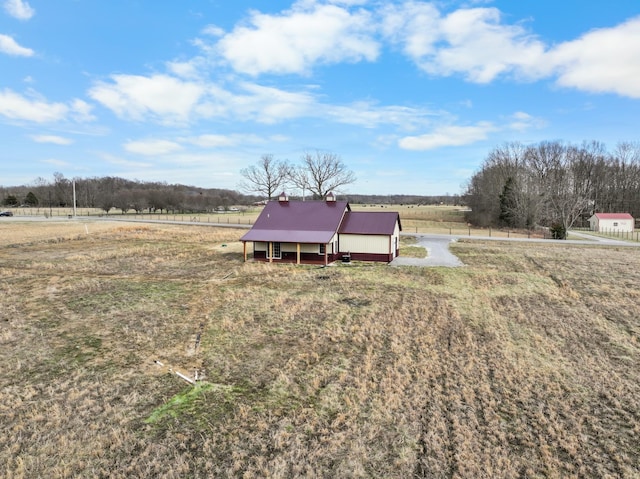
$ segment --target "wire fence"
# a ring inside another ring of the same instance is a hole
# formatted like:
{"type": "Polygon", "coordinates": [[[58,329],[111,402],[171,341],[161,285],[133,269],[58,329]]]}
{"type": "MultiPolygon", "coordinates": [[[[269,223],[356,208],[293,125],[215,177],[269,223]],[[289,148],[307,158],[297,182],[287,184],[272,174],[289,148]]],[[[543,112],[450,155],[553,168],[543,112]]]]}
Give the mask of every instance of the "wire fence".
{"type": "MultiPolygon", "coordinates": [[[[474,237],[507,238],[548,239],[552,237],[547,229],[525,230],[518,230],[487,228],[476,228],[461,222],[445,221],[441,218],[426,217],[408,212],[401,212],[401,220],[404,233],[427,234],[437,234],[474,237]]],[[[103,210],[96,208],[77,208],[75,214],[82,217],[108,219],[153,220],[171,222],[186,222],[208,224],[252,226],[261,210],[229,211],[203,214],[185,213],[162,213],[158,212],[130,213],[115,212],[108,214],[103,210]]],[[[62,208],[37,207],[35,208],[8,208],[15,216],[33,216],[61,218],[65,217],[72,218],[74,214],[73,208],[62,208]]],[[[640,242],[640,230],[628,231],[623,231],[619,229],[602,229],[594,231],[587,227],[575,227],[571,230],[583,231],[596,236],[629,241],[640,242]]],[[[451,212],[443,212],[442,216],[446,215],[451,212]]]]}
{"type": "Polygon", "coordinates": [[[583,231],[592,235],[600,237],[631,241],[640,242],[640,230],[628,231],[623,231],[619,229],[615,228],[601,228],[596,231],[589,228],[572,228],[573,230],[578,231],[583,231]]]}

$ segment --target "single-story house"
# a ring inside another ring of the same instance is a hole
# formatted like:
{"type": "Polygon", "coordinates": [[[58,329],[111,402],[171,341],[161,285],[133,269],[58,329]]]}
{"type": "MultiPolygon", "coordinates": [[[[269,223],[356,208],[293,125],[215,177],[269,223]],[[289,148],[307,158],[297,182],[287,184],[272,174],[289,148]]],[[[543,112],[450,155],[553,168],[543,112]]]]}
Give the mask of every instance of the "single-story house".
{"type": "Polygon", "coordinates": [[[589,218],[590,228],[592,231],[601,232],[634,232],[635,220],[629,213],[596,213],[589,218]]]}
{"type": "Polygon", "coordinates": [[[345,256],[355,260],[390,262],[399,254],[399,236],[401,229],[399,212],[353,212],[347,201],[338,201],[331,192],[323,201],[290,201],[286,194],[282,193],[277,200],[268,202],[252,227],[241,239],[244,246],[244,257],[247,261],[247,242],[253,242],[253,259],[272,262],[285,262],[322,264],[326,265],[345,256]]]}

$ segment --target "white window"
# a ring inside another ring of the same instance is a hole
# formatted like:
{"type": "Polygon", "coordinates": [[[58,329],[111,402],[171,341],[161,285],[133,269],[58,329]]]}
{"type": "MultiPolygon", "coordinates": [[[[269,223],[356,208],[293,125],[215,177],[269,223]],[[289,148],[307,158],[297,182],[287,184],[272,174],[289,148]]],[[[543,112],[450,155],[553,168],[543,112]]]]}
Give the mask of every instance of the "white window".
{"type": "Polygon", "coordinates": [[[614,222],[613,225],[613,227],[618,227],[618,222],[614,222]]]}
{"type": "Polygon", "coordinates": [[[326,245],[324,244],[319,244],[319,253],[317,254],[324,255],[326,250],[326,245]]]}
{"type": "MultiPolygon", "coordinates": [[[[272,244],[271,242],[272,255],[271,257],[275,259],[281,259],[281,243],[279,242],[273,242],[272,244]]],[[[269,252],[267,252],[268,256],[269,252]]]]}

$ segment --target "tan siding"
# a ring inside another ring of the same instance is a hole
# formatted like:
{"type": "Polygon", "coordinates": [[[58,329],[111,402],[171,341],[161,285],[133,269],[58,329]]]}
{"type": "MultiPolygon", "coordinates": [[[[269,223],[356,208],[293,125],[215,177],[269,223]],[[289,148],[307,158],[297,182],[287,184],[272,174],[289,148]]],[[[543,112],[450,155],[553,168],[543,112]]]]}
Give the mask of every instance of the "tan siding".
{"type": "Polygon", "coordinates": [[[340,252],[346,252],[380,254],[389,254],[389,236],[383,235],[367,235],[345,234],[340,234],[340,252]]]}
{"type": "Polygon", "coordinates": [[[301,244],[301,252],[304,253],[317,253],[319,252],[319,248],[318,244],[301,244]]]}

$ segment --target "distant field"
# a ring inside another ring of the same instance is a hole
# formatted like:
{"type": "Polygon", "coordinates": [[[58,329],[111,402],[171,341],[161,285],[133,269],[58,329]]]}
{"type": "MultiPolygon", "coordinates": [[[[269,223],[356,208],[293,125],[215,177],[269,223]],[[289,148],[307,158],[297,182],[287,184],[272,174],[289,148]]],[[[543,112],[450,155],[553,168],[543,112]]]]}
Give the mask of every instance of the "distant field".
{"type": "MultiPolygon", "coordinates": [[[[464,220],[464,209],[460,207],[428,205],[366,205],[354,204],[350,207],[355,211],[399,211],[404,232],[415,233],[452,234],[470,236],[513,237],[543,237],[540,232],[530,232],[470,227],[464,220]]],[[[79,208],[76,213],[80,216],[110,217],[117,218],[152,219],[166,221],[185,221],[204,224],[225,224],[244,225],[248,226],[254,223],[261,211],[261,207],[251,207],[237,211],[231,211],[215,213],[198,214],[156,213],[135,214],[131,211],[124,215],[118,210],[112,210],[107,216],[102,210],[96,209],[79,208]]],[[[12,210],[16,215],[33,216],[49,216],[53,218],[63,218],[73,213],[72,208],[55,208],[51,210],[47,208],[18,208],[12,210]]]]}
{"type": "Polygon", "coordinates": [[[118,477],[376,477],[540,478],[559,477],[637,478],[640,472],[640,257],[636,251],[590,246],[457,242],[452,248],[467,266],[462,268],[399,268],[361,263],[324,268],[243,262],[237,229],[115,223],[83,224],[73,221],[58,224],[0,224],[0,360],[3,366],[0,384],[0,477],[118,477]],[[193,387],[174,372],[193,378],[196,373],[204,380],[193,387]]]}

